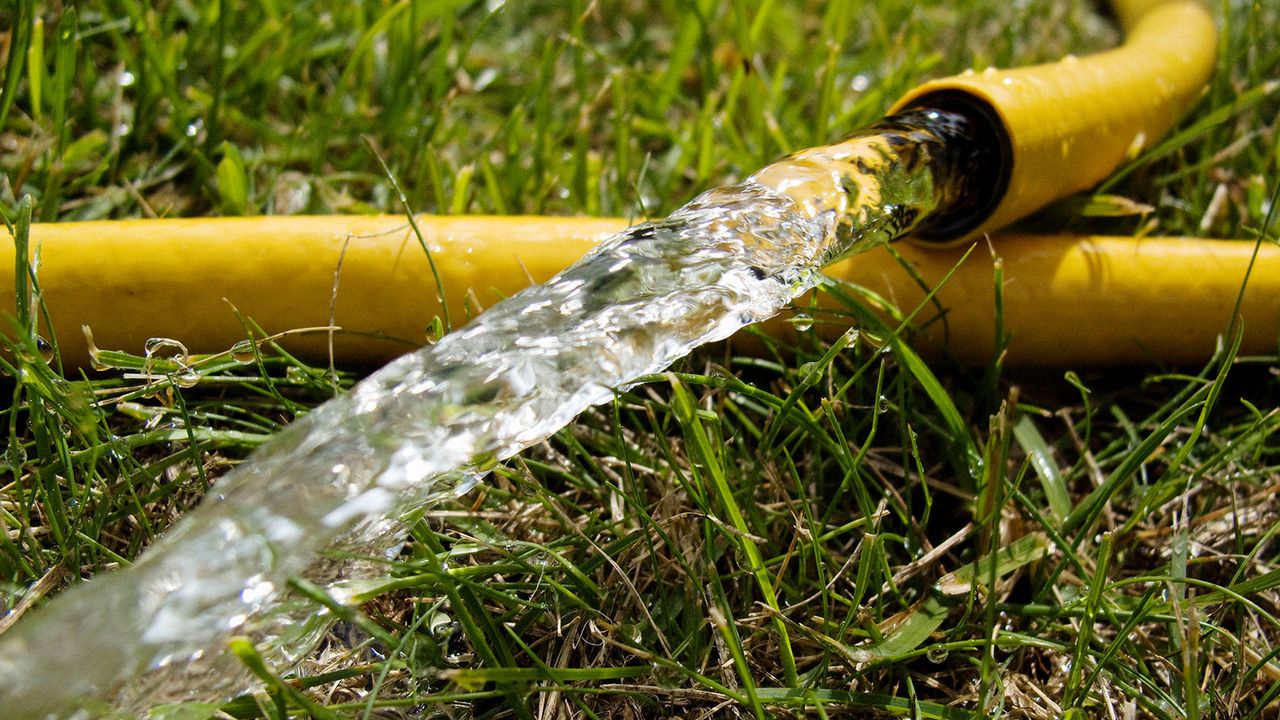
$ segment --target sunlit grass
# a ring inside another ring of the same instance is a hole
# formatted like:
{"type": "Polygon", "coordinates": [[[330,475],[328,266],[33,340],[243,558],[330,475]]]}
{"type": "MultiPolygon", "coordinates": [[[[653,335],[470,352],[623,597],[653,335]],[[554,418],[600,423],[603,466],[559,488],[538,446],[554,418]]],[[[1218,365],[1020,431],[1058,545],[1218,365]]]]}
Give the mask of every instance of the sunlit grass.
{"type": "MultiPolygon", "coordinates": [[[[298,668],[272,667],[245,641],[231,648],[263,682],[264,691],[218,706],[185,705],[182,717],[695,716],[1107,717],[1271,717],[1280,701],[1279,444],[1276,357],[1236,357],[1224,319],[1222,351],[1203,367],[1008,373],[1000,364],[970,369],[915,353],[911,330],[867,311],[860,289],[831,284],[856,331],[832,346],[800,327],[793,347],[757,337],[762,353],[716,346],[636,386],[495,472],[480,489],[415,519],[405,551],[346,608],[301,582],[294,590],[340,618],[315,654],[298,668]]],[[[0,501],[0,628],[76,579],[128,563],[230,467],[281,427],[355,378],[306,365],[264,342],[249,354],[173,359],[174,346],[103,354],[103,373],[60,366],[56,338],[38,338],[39,276],[22,241],[30,222],[137,216],[401,212],[396,177],[410,206],[427,212],[661,215],[710,185],[731,181],[793,149],[832,140],[873,119],[917,81],[972,66],[1020,64],[1108,46],[1116,36],[1084,3],[823,3],[730,0],[501,3],[457,0],[349,3],[83,2],[71,9],[19,0],[0,19],[0,203],[18,254],[19,293],[7,315],[0,501]]],[[[1170,138],[1117,174],[1104,191],[1153,212],[1112,219],[1115,198],[1062,204],[1039,222],[1095,230],[1257,238],[1276,194],[1280,60],[1275,7],[1231,1],[1216,8],[1224,27],[1219,73],[1194,112],[1170,138]]]]}

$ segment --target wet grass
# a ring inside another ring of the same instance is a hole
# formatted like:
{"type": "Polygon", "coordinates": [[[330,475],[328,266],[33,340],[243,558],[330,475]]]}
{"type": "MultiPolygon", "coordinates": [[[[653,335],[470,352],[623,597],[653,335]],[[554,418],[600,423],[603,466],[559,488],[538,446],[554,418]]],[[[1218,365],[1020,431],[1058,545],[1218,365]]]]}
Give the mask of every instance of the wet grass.
{"type": "MultiPolygon", "coordinates": [[[[296,590],[342,619],[300,669],[273,667],[243,641],[232,647],[265,687],[220,708],[186,705],[183,717],[882,717],[1274,717],[1280,697],[1279,447],[1276,356],[1238,358],[1229,340],[1205,367],[1019,373],[926,360],[859,303],[857,288],[830,286],[864,330],[831,346],[811,334],[753,357],[714,347],[637,386],[496,471],[482,490],[422,514],[403,553],[350,609],[301,584],[296,590]]],[[[7,318],[0,517],[0,629],[72,581],[128,563],[230,467],[274,431],[355,378],[308,366],[272,348],[170,363],[171,345],[104,356],[114,369],[88,375],[60,365],[56,339],[36,337],[42,307],[25,234],[30,222],[112,217],[401,211],[396,176],[410,207],[436,213],[663,214],[705,187],[739,178],[775,157],[867,123],[917,81],[972,66],[1019,64],[1107,46],[1116,35],[1083,3],[817,3],[724,0],[499,3],[453,0],[351,3],[83,2],[71,7],[17,0],[0,17],[0,203],[17,251],[18,292],[7,318]]],[[[1280,63],[1277,10],[1266,3],[1224,2],[1221,67],[1205,97],[1172,137],[1119,173],[1096,202],[1067,204],[1046,215],[1056,226],[1256,239],[1275,205],[1280,63]],[[1115,196],[1154,207],[1147,215],[1112,218],[1115,196]]]]}

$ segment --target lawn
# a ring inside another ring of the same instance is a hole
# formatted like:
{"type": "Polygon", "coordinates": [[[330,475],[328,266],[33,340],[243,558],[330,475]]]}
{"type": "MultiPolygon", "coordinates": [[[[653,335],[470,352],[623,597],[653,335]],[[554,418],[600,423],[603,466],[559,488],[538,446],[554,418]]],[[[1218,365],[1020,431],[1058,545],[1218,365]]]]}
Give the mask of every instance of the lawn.
{"type": "MultiPolygon", "coordinates": [[[[1280,714],[1280,441],[1280,356],[1234,354],[1224,316],[1222,350],[1198,366],[1007,368],[999,361],[976,367],[914,352],[910,332],[881,348],[867,338],[832,346],[797,321],[798,344],[712,345],[583,416],[549,440],[498,466],[479,488],[415,517],[404,549],[347,609],[313,588],[300,594],[340,618],[299,666],[280,665],[239,641],[235,651],[266,688],[223,704],[170,707],[158,716],[197,718],[605,717],[1266,718],[1280,714]]],[[[15,0],[0,13],[0,209],[14,238],[31,223],[111,218],[404,212],[394,177],[415,213],[663,216],[707,187],[733,182],[790,151],[834,141],[879,117],[896,98],[923,80],[974,68],[1028,64],[1113,46],[1119,34],[1091,3],[1062,0],[861,3],[794,0],[436,0],[366,1],[88,0],[78,3],[15,0]]],[[[60,367],[22,324],[6,323],[1,502],[0,630],[79,580],[127,564],[260,442],[359,378],[360,369],[315,367],[281,353],[252,364],[225,363],[180,385],[148,386],[128,371],[145,349],[125,347],[106,371],[60,367]]],[[[1038,229],[1212,237],[1271,243],[1280,159],[1280,6],[1227,0],[1212,6],[1223,33],[1217,75],[1169,144],[1135,159],[1095,202],[1064,201],[1029,221],[1038,229]]],[[[876,337],[876,319],[854,303],[848,310],[876,337]]],[[[20,292],[10,316],[39,313],[20,292]]]]}

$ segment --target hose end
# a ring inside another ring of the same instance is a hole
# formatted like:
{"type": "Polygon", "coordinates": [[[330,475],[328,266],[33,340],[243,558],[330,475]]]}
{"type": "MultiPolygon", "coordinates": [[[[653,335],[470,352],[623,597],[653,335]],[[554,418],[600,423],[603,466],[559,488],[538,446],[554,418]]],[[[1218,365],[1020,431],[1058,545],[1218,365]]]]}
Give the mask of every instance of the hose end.
{"type": "Polygon", "coordinates": [[[939,90],[919,97],[901,111],[925,115],[930,126],[944,141],[942,154],[934,160],[936,182],[951,184],[944,192],[946,202],[913,232],[913,237],[933,243],[945,243],[962,239],[989,219],[1007,191],[1012,173],[1013,153],[1009,136],[1002,121],[994,108],[976,96],[958,90],[939,90]]]}

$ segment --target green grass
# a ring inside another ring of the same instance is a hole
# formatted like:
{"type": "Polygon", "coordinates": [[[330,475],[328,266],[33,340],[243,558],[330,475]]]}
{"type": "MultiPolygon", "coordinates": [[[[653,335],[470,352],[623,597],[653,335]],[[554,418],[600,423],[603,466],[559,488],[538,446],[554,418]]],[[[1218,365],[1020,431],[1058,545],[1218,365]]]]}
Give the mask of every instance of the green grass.
{"type": "MultiPolygon", "coordinates": [[[[807,335],[795,353],[776,347],[761,358],[713,347],[635,388],[497,470],[480,490],[423,514],[402,554],[341,618],[315,655],[296,669],[271,667],[245,642],[232,647],[266,688],[218,709],[188,704],[182,717],[697,716],[858,717],[1275,717],[1280,701],[1280,500],[1277,357],[1236,357],[1230,345],[1202,368],[1011,373],[1000,366],[965,368],[916,356],[906,333],[885,354],[854,335],[835,347],[807,335]]],[[[401,211],[397,177],[410,208],[440,213],[664,214],[704,188],[736,179],[790,150],[829,141],[871,120],[919,80],[967,68],[1028,63],[1109,46],[1116,34],[1084,2],[818,3],[788,0],[261,2],[85,0],[72,9],[20,0],[0,12],[0,205],[21,255],[28,222],[117,217],[401,211]]],[[[22,292],[9,314],[0,488],[0,608],[24,612],[73,580],[128,563],[229,467],[294,417],[333,394],[333,377],[267,347],[257,373],[228,356],[200,359],[197,375],[137,380],[140,356],[110,355],[116,370],[88,378],[46,362],[37,341],[38,293],[22,292]]],[[[1277,192],[1280,15],[1273,3],[1216,3],[1224,29],[1219,71],[1204,98],[1171,138],[1118,174],[1105,191],[1156,208],[1147,217],[1105,217],[1115,200],[1064,204],[1041,220],[1053,226],[1255,239],[1277,192]]],[[[832,286],[853,317],[884,338],[893,334],[857,303],[858,289],[832,286]]],[[[299,593],[333,605],[313,587],[299,593]]]]}

